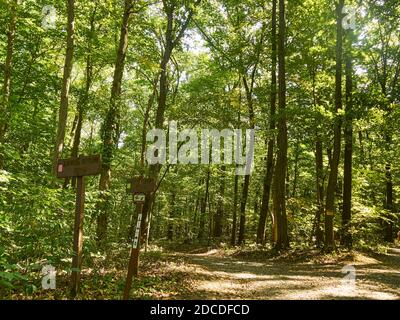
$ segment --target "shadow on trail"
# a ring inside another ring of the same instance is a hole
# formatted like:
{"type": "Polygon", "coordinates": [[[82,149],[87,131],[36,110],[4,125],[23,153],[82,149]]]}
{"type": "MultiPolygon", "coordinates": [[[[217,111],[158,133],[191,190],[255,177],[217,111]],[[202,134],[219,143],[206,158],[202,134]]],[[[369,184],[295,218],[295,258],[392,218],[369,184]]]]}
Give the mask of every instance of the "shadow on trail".
{"type": "Polygon", "coordinates": [[[268,259],[264,261],[251,261],[241,258],[206,253],[202,252],[197,254],[191,253],[179,253],[178,256],[183,258],[191,269],[188,275],[194,284],[192,292],[189,296],[179,297],[185,299],[400,299],[400,274],[397,270],[400,265],[400,256],[373,256],[370,264],[355,262],[356,278],[355,287],[343,278],[347,275],[341,271],[346,262],[336,263],[286,262],[280,260],[268,259]]]}

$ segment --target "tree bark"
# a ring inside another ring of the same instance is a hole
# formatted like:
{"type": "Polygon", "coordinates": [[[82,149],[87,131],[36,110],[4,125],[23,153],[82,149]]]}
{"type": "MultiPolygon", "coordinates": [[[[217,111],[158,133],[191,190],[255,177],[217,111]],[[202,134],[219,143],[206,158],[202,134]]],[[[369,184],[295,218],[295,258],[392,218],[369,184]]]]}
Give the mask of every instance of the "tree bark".
{"type": "Polygon", "coordinates": [[[8,126],[10,110],[9,102],[10,104],[11,83],[13,63],[14,44],[15,40],[17,14],[16,13],[16,3],[18,2],[13,0],[10,5],[10,20],[7,33],[7,54],[5,63],[4,68],[4,79],[2,91],[2,102],[0,111],[0,142],[4,141],[4,136],[7,130],[8,126]]]}
{"type": "Polygon", "coordinates": [[[226,167],[222,165],[221,170],[220,182],[219,195],[217,209],[214,221],[214,229],[213,236],[216,238],[221,238],[222,234],[223,227],[222,223],[224,214],[224,205],[225,183],[225,179],[226,167]]]}
{"type": "Polygon", "coordinates": [[[237,223],[237,215],[238,195],[238,188],[239,176],[237,175],[235,175],[234,180],[234,187],[233,206],[233,220],[232,224],[231,241],[231,245],[234,246],[236,245],[236,241],[237,223]]]}
{"type": "Polygon", "coordinates": [[[336,66],[335,87],[336,85],[335,94],[335,114],[336,114],[334,126],[334,141],[332,158],[330,164],[330,171],[327,188],[325,208],[325,247],[326,251],[332,251],[334,248],[334,233],[333,226],[335,207],[335,193],[338,175],[338,168],[340,159],[341,137],[341,122],[339,113],[342,108],[342,49],[343,45],[342,40],[342,36],[343,32],[342,27],[342,11],[344,4],[344,0],[340,0],[336,7],[337,13],[337,28],[336,51],[336,66]]]}
{"type": "MultiPolygon", "coordinates": [[[[263,188],[262,203],[257,231],[257,236],[256,240],[257,244],[263,244],[265,240],[265,226],[269,208],[270,197],[272,180],[274,168],[274,142],[275,140],[273,132],[275,128],[276,97],[277,85],[276,71],[277,61],[276,20],[277,16],[277,0],[273,0],[272,6],[271,37],[272,49],[271,58],[272,62],[271,67],[271,85],[270,104],[269,127],[271,136],[268,140],[268,147],[266,163],[266,172],[264,177],[263,188]]],[[[276,224],[272,222],[272,228],[273,242],[276,242],[276,224]]]]}
{"type": "Polygon", "coordinates": [[[132,0],[125,0],[119,40],[119,44],[114,71],[109,108],[101,130],[102,142],[102,167],[99,186],[101,194],[101,199],[99,205],[99,214],[97,218],[97,230],[96,230],[98,245],[103,246],[107,236],[108,212],[108,197],[107,193],[109,188],[111,176],[111,166],[114,150],[118,142],[119,135],[120,99],[122,80],[128,43],[128,28],[132,7],[132,0]]]}
{"type": "Polygon", "coordinates": [[[169,209],[169,217],[167,233],[167,239],[168,241],[172,241],[173,240],[174,230],[174,225],[173,221],[175,213],[175,204],[176,194],[177,193],[173,192],[169,209]]]}
{"type": "MultiPolygon", "coordinates": [[[[194,11],[191,7],[186,18],[180,25],[174,25],[176,21],[174,18],[174,12],[176,9],[176,5],[173,1],[163,0],[163,9],[167,17],[167,26],[165,36],[164,50],[160,64],[159,90],[158,101],[155,119],[155,129],[162,129],[164,126],[164,120],[167,103],[168,88],[167,69],[173,50],[181,40],[192,19],[194,11]]],[[[161,168],[161,164],[155,164],[150,166],[149,171],[149,176],[157,180],[161,168]]],[[[194,7],[198,6],[202,0],[196,0],[194,7]]],[[[148,197],[145,201],[152,201],[153,197],[148,197]]],[[[145,207],[151,207],[147,203],[145,207]]]]}
{"type": "MultiPolygon", "coordinates": [[[[244,180],[241,199],[240,214],[239,229],[238,240],[238,244],[240,245],[244,244],[245,236],[246,212],[246,206],[247,202],[250,183],[250,174],[244,176],[244,180]]],[[[252,70],[250,86],[244,74],[242,78],[246,93],[246,97],[248,109],[249,118],[250,126],[249,124],[250,129],[255,129],[255,118],[253,106],[253,94],[255,74],[257,69],[257,62],[252,70]]]]}
{"type": "Polygon", "coordinates": [[[145,163],[146,141],[146,137],[148,124],[150,116],[150,112],[157,94],[157,93],[158,74],[154,80],[153,87],[153,91],[148,101],[144,115],[142,130],[141,152],[141,159],[140,164],[143,169],[144,169],[145,163]]]}
{"type": "Polygon", "coordinates": [[[278,95],[279,99],[278,110],[278,116],[277,159],[275,167],[275,171],[273,181],[274,192],[273,201],[273,206],[274,214],[277,218],[277,228],[278,232],[277,241],[275,245],[277,250],[289,248],[289,243],[287,226],[286,205],[286,185],[285,181],[287,170],[287,157],[288,143],[286,117],[286,77],[285,54],[285,28],[285,0],[279,0],[279,17],[278,60],[278,67],[279,75],[278,80],[279,86],[278,95]]]}
{"type": "Polygon", "coordinates": [[[323,233],[321,229],[321,218],[323,214],[324,210],[324,195],[323,172],[323,151],[322,142],[318,136],[315,145],[316,158],[315,156],[316,164],[316,178],[317,200],[317,207],[315,225],[315,230],[316,246],[319,247],[323,242],[323,233]]]}
{"type": "Polygon", "coordinates": [[[78,111],[78,116],[71,153],[71,158],[77,157],[79,153],[79,148],[81,140],[81,135],[82,127],[84,119],[84,115],[86,111],[89,100],[89,95],[92,84],[93,74],[92,44],[92,38],[94,37],[95,27],[95,20],[96,10],[95,8],[91,16],[90,25],[90,35],[88,41],[88,50],[86,58],[86,77],[85,90],[81,99],[79,102],[78,111]]]}
{"type": "Polygon", "coordinates": [[[295,155],[294,164],[294,170],[293,187],[291,197],[296,197],[297,186],[298,174],[299,161],[300,153],[300,143],[298,139],[296,139],[295,155]]]}
{"type": "Polygon", "coordinates": [[[352,108],[353,104],[352,93],[353,89],[352,76],[352,63],[351,48],[352,42],[350,33],[349,43],[347,47],[346,60],[346,96],[345,119],[344,137],[345,141],[344,152],[344,167],[343,190],[343,200],[342,223],[342,231],[341,244],[349,248],[352,248],[352,236],[350,232],[351,214],[352,188],[352,166],[353,144],[352,108]]]}
{"type": "MultiPolygon", "coordinates": [[[[393,186],[391,168],[391,164],[387,163],[385,168],[386,182],[386,195],[385,208],[388,212],[392,212],[393,208],[393,186]]],[[[384,221],[384,240],[387,242],[393,242],[393,230],[392,223],[389,221],[384,221]]],[[[392,217],[388,217],[389,220],[392,217]]]]}
{"type": "Polygon", "coordinates": [[[209,196],[209,188],[210,172],[210,168],[208,168],[207,171],[205,189],[205,194],[203,199],[202,197],[201,206],[201,210],[199,219],[200,221],[198,236],[198,240],[203,240],[205,235],[205,227],[207,203],[209,196]]]}
{"type": "Polygon", "coordinates": [[[250,175],[245,175],[244,180],[241,199],[240,208],[239,232],[238,237],[238,244],[240,245],[244,244],[245,236],[245,225],[246,219],[245,212],[248,195],[250,180],[250,175]]]}
{"type": "Polygon", "coordinates": [[[75,28],[75,0],[68,0],[68,11],[67,34],[67,46],[64,67],[63,79],[61,93],[60,105],[58,119],[58,126],[57,130],[53,161],[53,171],[55,174],[56,170],[57,163],[63,151],[66,128],[68,115],[69,95],[72,69],[73,65],[74,46],[75,28]]]}
{"type": "MultiPolygon", "coordinates": [[[[71,158],[77,158],[79,154],[79,149],[81,141],[81,136],[85,113],[88,105],[89,99],[89,95],[92,84],[93,72],[92,45],[92,37],[94,36],[95,28],[95,20],[96,8],[92,14],[90,22],[90,37],[91,38],[87,39],[88,43],[88,52],[86,57],[85,86],[84,91],[78,103],[77,109],[78,113],[75,120],[74,118],[73,133],[74,131],[71,153],[71,158]]],[[[64,187],[67,187],[71,179],[67,178],[64,183],[64,187]]],[[[75,187],[76,178],[72,178],[72,186],[75,187]]]]}

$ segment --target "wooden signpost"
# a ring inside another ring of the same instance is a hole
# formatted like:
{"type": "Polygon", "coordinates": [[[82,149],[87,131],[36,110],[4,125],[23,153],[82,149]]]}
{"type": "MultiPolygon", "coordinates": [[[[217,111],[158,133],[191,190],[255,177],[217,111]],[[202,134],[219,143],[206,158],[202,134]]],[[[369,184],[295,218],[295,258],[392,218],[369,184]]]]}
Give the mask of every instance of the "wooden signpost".
{"type": "Polygon", "coordinates": [[[58,178],[67,178],[76,177],[77,179],[76,202],[73,249],[74,255],[72,261],[71,288],[71,295],[75,297],[79,290],[80,274],[82,263],[83,231],[84,204],[85,196],[85,189],[84,176],[97,175],[101,173],[101,158],[98,154],[93,156],[80,156],[79,158],[65,159],[58,161],[56,173],[58,178]]]}
{"type": "Polygon", "coordinates": [[[138,177],[128,180],[130,186],[127,192],[133,195],[133,200],[135,204],[138,215],[135,233],[134,238],[132,243],[130,259],[129,263],[127,276],[123,298],[124,300],[128,300],[132,282],[132,278],[138,275],[139,255],[142,238],[146,225],[147,220],[148,208],[146,208],[143,211],[146,197],[150,197],[153,192],[155,192],[156,186],[155,179],[149,178],[138,177]]]}

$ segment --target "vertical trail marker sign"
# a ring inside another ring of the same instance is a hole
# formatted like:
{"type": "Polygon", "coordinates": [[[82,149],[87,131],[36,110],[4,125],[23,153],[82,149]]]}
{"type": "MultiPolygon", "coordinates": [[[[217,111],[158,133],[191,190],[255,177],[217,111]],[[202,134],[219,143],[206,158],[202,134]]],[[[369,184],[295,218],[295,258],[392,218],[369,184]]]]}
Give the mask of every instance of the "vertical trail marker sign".
{"type": "Polygon", "coordinates": [[[133,201],[136,207],[136,211],[138,212],[138,216],[134,238],[132,243],[130,259],[129,263],[127,276],[123,298],[125,300],[129,299],[130,288],[131,290],[132,278],[133,276],[137,277],[138,273],[139,257],[140,248],[144,231],[146,229],[148,209],[143,210],[143,206],[147,197],[150,197],[152,193],[154,193],[156,189],[156,184],[155,179],[151,178],[136,177],[127,181],[131,185],[127,191],[128,193],[133,195],[133,201]]]}
{"type": "Polygon", "coordinates": [[[79,291],[80,273],[82,262],[83,232],[84,205],[85,195],[85,189],[84,176],[97,175],[101,173],[102,164],[100,155],[95,155],[91,156],[81,156],[77,158],[65,159],[58,160],[56,173],[58,178],[66,178],[77,177],[76,204],[74,228],[74,234],[73,249],[74,255],[72,261],[71,286],[71,294],[74,298],[79,291]]]}

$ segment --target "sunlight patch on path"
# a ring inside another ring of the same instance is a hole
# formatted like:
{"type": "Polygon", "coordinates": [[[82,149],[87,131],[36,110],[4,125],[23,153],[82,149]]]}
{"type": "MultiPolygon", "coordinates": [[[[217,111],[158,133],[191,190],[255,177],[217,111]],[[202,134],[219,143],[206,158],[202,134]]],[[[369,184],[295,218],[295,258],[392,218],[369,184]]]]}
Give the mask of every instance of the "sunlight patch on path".
{"type": "Polygon", "coordinates": [[[184,256],[187,261],[185,268],[193,282],[193,289],[191,298],[224,299],[307,299],[311,300],[318,299],[400,299],[400,280],[400,273],[390,265],[385,265],[382,261],[369,257],[360,255],[352,263],[356,267],[357,273],[356,288],[343,286],[341,269],[346,263],[342,261],[341,263],[291,263],[267,260],[263,262],[245,261],[227,256],[221,256],[219,250],[211,250],[206,253],[198,254],[188,254],[184,256]]]}

